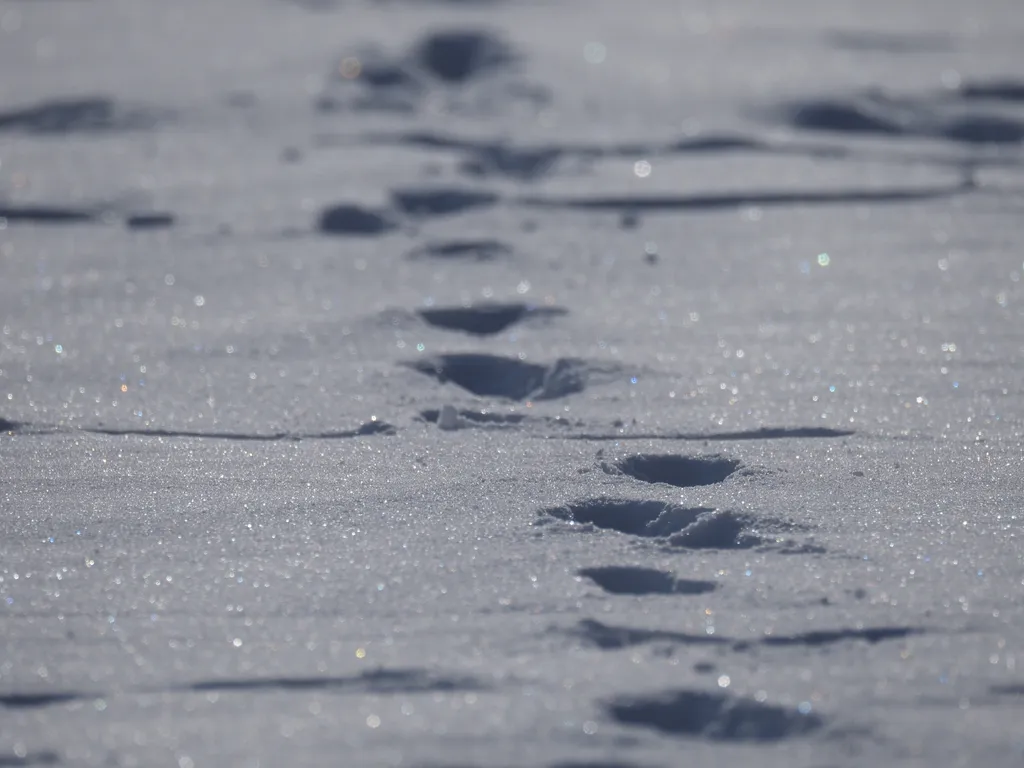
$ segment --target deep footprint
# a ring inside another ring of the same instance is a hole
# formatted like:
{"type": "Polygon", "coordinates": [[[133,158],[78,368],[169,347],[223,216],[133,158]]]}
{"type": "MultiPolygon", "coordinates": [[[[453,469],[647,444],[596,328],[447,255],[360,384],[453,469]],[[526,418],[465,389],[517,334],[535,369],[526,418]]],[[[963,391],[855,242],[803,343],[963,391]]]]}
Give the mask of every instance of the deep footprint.
{"type": "Polygon", "coordinates": [[[326,208],[321,212],[318,223],[318,228],[321,233],[332,235],[367,236],[378,236],[397,229],[397,223],[385,214],[353,205],[341,204],[326,208]]]}
{"type": "Polygon", "coordinates": [[[430,325],[449,330],[457,330],[476,335],[494,335],[527,318],[548,318],[564,315],[566,310],[553,307],[537,307],[525,304],[501,304],[496,303],[478,305],[470,307],[444,307],[419,310],[420,317],[430,325]]]}
{"type": "Polygon", "coordinates": [[[670,573],[648,568],[632,566],[607,566],[601,567],[584,568],[578,571],[578,575],[590,579],[607,592],[614,594],[644,595],[649,594],[682,594],[691,595],[704,594],[715,590],[717,586],[714,582],[698,580],[677,579],[670,573]]]}
{"type": "Polygon", "coordinates": [[[701,507],[689,508],[658,501],[648,500],[643,501],[601,498],[574,503],[566,506],[550,508],[540,512],[541,518],[553,518],[575,524],[587,524],[639,537],[665,539],[670,546],[688,549],[735,549],[748,548],[761,544],[761,539],[746,532],[749,519],[735,512],[701,507]]]}
{"type": "Polygon", "coordinates": [[[604,467],[606,472],[613,473],[617,471],[648,483],[662,483],[680,487],[691,487],[709,485],[722,482],[736,471],[739,466],[739,461],[718,456],[691,457],[675,455],[636,455],[604,467]]]}
{"type": "Polygon", "coordinates": [[[514,62],[516,57],[508,45],[493,35],[482,31],[449,30],[430,34],[419,43],[413,55],[416,64],[431,75],[447,83],[455,84],[462,83],[514,62]]]}
{"type": "Polygon", "coordinates": [[[476,395],[501,397],[514,400],[537,399],[553,399],[583,391],[586,384],[586,366],[579,361],[563,358],[548,366],[528,363],[517,359],[481,354],[447,354],[436,358],[412,362],[408,366],[443,383],[451,382],[476,395]]]}
{"type": "Polygon", "coordinates": [[[621,724],[650,728],[664,733],[723,742],[773,742],[807,735],[823,727],[825,721],[819,716],[794,709],[760,703],[754,700],[718,693],[690,690],[667,691],[656,696],[618,697],[606,705],[610,716],[621,724]]]}

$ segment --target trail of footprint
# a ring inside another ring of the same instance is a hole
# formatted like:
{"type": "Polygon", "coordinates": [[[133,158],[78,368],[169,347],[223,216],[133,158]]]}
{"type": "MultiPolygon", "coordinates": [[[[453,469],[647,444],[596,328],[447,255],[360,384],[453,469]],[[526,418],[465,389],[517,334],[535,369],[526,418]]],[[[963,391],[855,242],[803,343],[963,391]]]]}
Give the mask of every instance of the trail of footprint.
{"type": "MultiPolygon", "coordinates": [[[[163,688],[149,688],[138,691],[148,693],[172,691],[243,693],[266,691],[334,691],[341,693],[370,694],[384,695],[398,693],[421,693],[489,690],[491,686],[478,678],[467,676],[451,676],[420,668],[380,668],[349,676],[335,677],[326,676],[225,679],[206,680],[163,688]]],[[[0,707],[8,709],[37,709],[102,698],[105,694],[76,691],[52,692],[16,692],[0,693],[0,707]]]]}
{"type": "Polygon", "coordinates": [[[947,198],[976,189],[971,182],[939,187],[827,190],[755,190],[740,193],[681,195],[556,196],[524,196],[518,199],[519,204],[530,208],[603,211],[611,211],[623,216],[632,216],[641,211],[695,211],[732,210],[746,206],[768,207],[774,206],[832,205],[912,202],[947,198]]]}
{"type": "Polygon", "coordinates": [[[774,742],[808,735],[825,726],[825,720],[818,715],[796,709],[766,704],[753,700],[716,692],[681,689],[650,696],[619,696],[607,703],[607,711],[613,719],[624,725],[645,727],[673,735],[727,742],[774,742]]]}
{"type": "Polygon", "coordinates": [[[692,487],[716,484],[722,482],[736,472],[740,465],[740,461],[719,456],[706,456],[694,457],[675,455],[648,454],[632,456],[615,463],[603,463],[602,467],[607,474],[623,474],[648,483],[662,483],[680,487],[692,487]]]}
{"type": "Polygon", "coordinates": [[[712,433],[690,432],[663,433],[651,432],[637,432],[585,433],[572,435],[567,439],[601,441],[649,440],[653,439],[691,441],[728,441],[784,439],[833,438],[852,436],[857,433],[853,430],[818,427],[765,427],[760,429],[712,433]]]}
{"type": "Polygon", "coordinates": [[[482,336],[498,334],[511,326],[526,320],[544,320],[567,314],[567,310],[557,307],[549,307],[518,303],[485,303],[467,307],[442,307],[418,310],[419,316],[430,325],[448,330],[455,330],[482,336]]]}
{"type": "Polygon", "coordinates": [[[763,543],[762,538],[748,531],[754,522],[750,516],[729,510],[719,510],[702,507],[690,508],[652,500],[643,501],[624,499],[597,498],[539,511],[539,524],[559,520],[582,529],[601,528],[644,538],[655,538],[672,547],[688,549],[747,549],[763,543]]]}
{"type": "Polygon", "coordinates": [[[560,359],[549,365],[530,363],[517,359],[484,354],[463,353],[442,355],[432,358],[405,363],[407,367],[434,378],[442,383],[451,382],[475,395],[500,397],[515,400],[535,400],[554,399],[584,391],[591,368],[586,362],[573,359],[560,359]]]}
{"type": "Polygon", "coordinates": [[[709,593],[717,588],[716,583],[710,581],[679,579],[670,573],[654,569],[635,566],[604,566],[579,569],[578,575],[591,580],[607,592],[611,594],[647,595],[652,594],[673,594],[696,595],[709,593]]]}
{"type": "Polygon", "coordinates": [[[733,652],[746,652],[758,647],[774,648],[783,647],[822,647],[847,642],[865,642],[872,644],[893,640],[897,640],[924,633],[922,628],[906,626],[891,626],[860,628],[843,628],[832,630],[817,630],[791,635],[770,635],[752,639],[729,638],[722,635],[691,634],[667,630],[650,629],[609,625],[593,619],[585,619],[566,632],[605,650],[615,650],[657,642],[689,646],[721,646],[730,648],[733,652]]]}
{"type": "Polygon", "coordinates": [[[353,430],[328,431],[313,433],[301,432],[247,433],[196,431],[153,428],[83,427],[64,429],[54,426],[31,425],[0,419],[0,433],[14,434],[19,433],[37,435],[68,434],[79,432],[110,436],[128,436],[166,438],[189,438],[263,442],[344,439],[374,435],[393,435],[398,432],[393,426],[385,422],[375,420],[365,423],[353,430]]]}
{"type": "MultiPolygon", "coordinates": [[[[101,207],[82,207],[39,204],[23,205],[6,204],[0,200],[0,220],[7,224],[36,224],[57,225],[105,223],[111,213],[110,209],[101,207]]],[[[170,227],[175,223],[175,217],[167,213],[127,213],[125,217],[125,225],[130,229],[146,229],[170,227]]]]}

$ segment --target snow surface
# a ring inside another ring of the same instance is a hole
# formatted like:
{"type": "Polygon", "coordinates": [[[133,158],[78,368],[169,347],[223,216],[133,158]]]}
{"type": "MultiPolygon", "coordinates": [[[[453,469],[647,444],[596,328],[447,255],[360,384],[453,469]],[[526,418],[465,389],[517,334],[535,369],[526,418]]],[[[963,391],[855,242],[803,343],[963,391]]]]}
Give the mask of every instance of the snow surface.
{"type": "Polygon", "coordinates": [[[0,765],[7,766],[621,766],[1024,765],[1024,475],[1021,471],[1024,369],[1024,18],[1019,1],[945,2],[413,0],[0,0],[0,765]]]}

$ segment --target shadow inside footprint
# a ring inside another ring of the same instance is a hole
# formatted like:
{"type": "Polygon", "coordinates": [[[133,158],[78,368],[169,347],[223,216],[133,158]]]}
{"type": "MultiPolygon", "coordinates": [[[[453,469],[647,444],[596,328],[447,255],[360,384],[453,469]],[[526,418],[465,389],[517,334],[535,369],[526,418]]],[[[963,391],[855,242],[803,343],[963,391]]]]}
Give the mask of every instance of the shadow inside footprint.
{"type": "Polygon", "coordinates": [[[516,58],[510,47],[504,42],[490,33],[480,31],[448,30],[433,33],[425,37],[419,44],[413,58],[420,67],[435,77],[447,83],[463,83],[486,72],[512,63],[516,58]]]}
{"type": "Polygon", "coordinates": [[[533,399],[537,400],[552,399],[583,391],[586,384],[587,367],[579,361],[562,358],[550,366],[528,363],[518,359],[482,354],[446,354],[436,358],[412,362],[407,365],[415,370],[434,377],[442,383],[449,381],[476,395],[501,397],[516,400],[533,399]]]}
{"type": "Polygon", "coordinates": [[[746,533],[745,529],[749,522],[745,517],[729,510],[713,510],[705,514],[682,530],[670,536],[669,543],[675,547],[694,549],[741,549],[750,548],[762,543],[760,537],[746,533]]]}
{"type": "Polygon", "coordinates": [[[739,461],[716,456],[691,457],[674,455],[637,455],[623,460],[613,465],[605,465],[605,472],[617,471],[648,483],[663,483],[679,487],[691,487],[715,484],[723,481],[735,472],[739,465],[739,461]]]}
{"type": "Polygon", "coordinates": [[[680,689],[653,696],[617,697],[608,706],[608,713],[621,724],[647,727],[666,733],[726,742],[772,742],[806,735],[824,726],[824,719],[814,714],[724,694],[680,689]]]}
{"type": "Polygon", "coordinates": [[[687,549],[740,549],[753,547],[763,542],[760,538],[745,531],[751,521],[745,516],[729,510],[718,510],[703,507],[689,508],[653,500],[631,500],[598,498],[546,509],[539,512],[542,518],[553,518],[573,524],[587,524],[640,537],[665,539],[670,546],[687,549]]]}
{"type": "Polygon", "coordinates": [[[670,573],[654,569],[632,566],[606,566],[580,569],[578,575],[590,579],[607,592],[614,594],[644,595],[649,594],[681,594],[694,595],[707,593],[715,590],[718,586],[711,581],[677,579],[670,573]]]}
{"type": "Polygon", "coordinates": [[[572,523],[590,524],[598,528],[614,530],[619,532],[642,537],[665,537],[683,530],[697,521],[700,515],[714,511],[709,508],[687,508],[652,500],[627,500],[602,498],[585,501],[545,510],[544,514],[572,523]]]}
{"type": "Polygon", "coordinates": [[[318,223],[318,228],[321,233],[332,235],[372,236],[384,234],[397,229],[397,224],[389,217],[380,213],[354,205],[341,204],[326,208],[321,213],[318,223]]]}
{"type": "Polygon", "coordinates": [[[395,208],[409,216],[441,216],[459,213],[477,208],[494,206],[499,200],[499,195],[491,192],[452,188],[395,189],[391,195],[395,208]]]}
{"type": "Polygon", "coordinates": [[[525,304],[495,304],[482,304],[470,307],[444,307],[419,310],[420,317],[430,325],[449,330],[457,330],[476,335],[494,335],[527,318],[547,318],[565,314],[567,310],[550,307],[536,307],[525,304]]]}

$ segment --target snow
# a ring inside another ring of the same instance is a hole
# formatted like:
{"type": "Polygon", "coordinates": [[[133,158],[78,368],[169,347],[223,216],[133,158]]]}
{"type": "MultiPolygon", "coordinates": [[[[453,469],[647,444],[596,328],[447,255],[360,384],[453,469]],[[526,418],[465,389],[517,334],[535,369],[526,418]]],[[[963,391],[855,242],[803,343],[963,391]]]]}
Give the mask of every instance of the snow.
{"type": "Polygon", "coordinates": [[[632,766],[1019,765],[1024,758],[1022,393],[1024,20],[1015,3],[737,2],[576,0],[128,1],[0,2],[0,451],[0,765],[632,766]]]}

